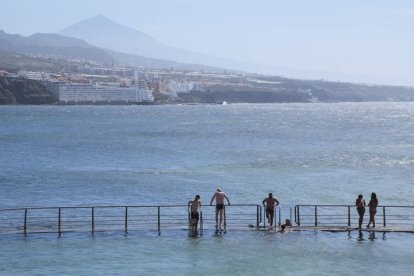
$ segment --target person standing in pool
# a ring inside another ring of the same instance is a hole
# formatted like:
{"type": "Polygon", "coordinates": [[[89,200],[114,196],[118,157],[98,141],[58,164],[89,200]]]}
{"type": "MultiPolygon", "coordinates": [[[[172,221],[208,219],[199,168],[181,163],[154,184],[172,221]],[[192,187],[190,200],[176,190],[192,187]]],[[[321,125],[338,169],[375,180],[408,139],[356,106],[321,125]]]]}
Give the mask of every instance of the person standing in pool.
{"type": "Polygon", "coordinates": [[[224,199],[226,199],[228,203],[228,205],[231,205],[229,200],[225,193],[223,192],[219,189],[217,189],[213,196],[210,203],[211,206],[215,198],[216,203],[215,218],[216,224],[215,226],[218,231],[221,231],[221,226],[223,218],[224,203],[224,199]],[[219,218],[220,216],[220,220],[219,218]]]}
{"type": "Polygon", "coordinates": [[[197,232],[197,228],[200,215],[201,207],[200,195],[196,195],[194,199],[188,202],[188,208],[190,212],[190,224],[192,233],[196,233],[197,232]]]}
{"type": "Polygon", "coordinates": [[[273,221],[275,208],[278,204],[279,206],[279,201],[275,198],[274,198],[272,193],[269,193],[269,196],[262,201],[263,206],[266,206],[266,216],[270,225],[271,228],[273,225],[273,221]]]}
{"type": "Polygon", "coordinates": [[[365,207],[366,205],[365,200],[364,200],[362,195],[359,195],[357,199],[356,200],[356,206],[359,217],[359,229],[361,229],[363,221],[363,217],[365,212],[365,207]]]}
{"type": "Polygon", "coordinates": [[[367,228],[369,228],[372,222],[373,228],[375,228],[375,215],[377,211],[378,201],[377,196],[376,198],[376,193],[372,193],[371,196],[371,198],[368,205],[369,207],[369,213],[370,217],[369,222],[367,226],[367,228]]]}

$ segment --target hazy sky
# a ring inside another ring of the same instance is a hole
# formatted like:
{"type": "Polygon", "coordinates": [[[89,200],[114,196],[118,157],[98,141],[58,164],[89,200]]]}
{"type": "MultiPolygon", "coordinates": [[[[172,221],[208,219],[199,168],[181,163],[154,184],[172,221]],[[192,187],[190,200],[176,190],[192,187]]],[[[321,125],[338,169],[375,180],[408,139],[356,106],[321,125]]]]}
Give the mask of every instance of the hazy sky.
{"type": "Polygon", "coordinates": [[[335,72],[361,76],[361,81],[370,82],[369,75],[383,83],[414,85],[414,1],[394,0],[390,1],[374,0],[326,0],[322,1],[314,0],[250,0],[112,0],[0,0],[0,28],[7,32],[27,35],[37,32],[56,32],[70,25],[87,18],[102,14],[121,24],[128,26],[148,34],[167,45],[221,57],[262,64],[335,72]]]}

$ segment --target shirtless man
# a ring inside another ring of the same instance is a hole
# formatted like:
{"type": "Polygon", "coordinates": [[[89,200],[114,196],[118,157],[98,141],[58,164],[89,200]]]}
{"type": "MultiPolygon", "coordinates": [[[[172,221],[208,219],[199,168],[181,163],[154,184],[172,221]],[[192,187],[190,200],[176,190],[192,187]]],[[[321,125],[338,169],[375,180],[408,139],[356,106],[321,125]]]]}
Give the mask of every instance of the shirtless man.
{"type": "Polygon", "coordinates": [[[196,195],[194,199],[195,200],[190,200],[188,203],[188,208],[191,213],[190,216],[190,221],[191,229],[192,233],[196,233],[199,219],[199,213],[201,210],[201,205],[200,196],[198,195],[196,195]]]}
{"type": "Polygon", "coordinates": [[[216,224],[215,226],[218,231],[221,231],[221,227],[223,215],[224,203],[224,197],[227,201],[229,206],[230,204],[230,202],[226,194],[219,189],[217,189],[211,200],[210,204],[211,206],[213,201],[215,198],[216,203],[216,207],[215,216],[216,224]],[[220,215],[220,219],[218,222],[218,218],[220,215]]]}
{"type": "Polygon", "coordinates": [[[264,199],[262,203],[263,203],[263,206],[266,206],[266,212],[266,216],[271,227],[273,226],[274,210],[277,205],[279,205],[279,201],[275,198],[273,198],[273,194],[271,193],[269,193],[269,197],[264,199]],[[266,202],[266,205],[265,204],[266,202]]]}

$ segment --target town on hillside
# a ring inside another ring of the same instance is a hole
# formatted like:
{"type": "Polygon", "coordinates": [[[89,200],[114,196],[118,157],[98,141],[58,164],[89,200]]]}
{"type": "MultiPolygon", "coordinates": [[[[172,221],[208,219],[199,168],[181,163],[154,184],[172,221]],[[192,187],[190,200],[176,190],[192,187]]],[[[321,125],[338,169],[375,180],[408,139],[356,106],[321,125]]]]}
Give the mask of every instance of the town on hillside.
{"type": "Polygon", "coordinates": [[[18,62],[6,63],[0,63],[0,104],[152,104],[175,103],[199,103],[220,104],[224,102],[229,103],[263,103],[298,102],[334,102],[349,101],[353,102],[374,101],[414,101],[414,89],[406,87],[355,84],[340,82],[332,82],[321,80],[300,80],[214,68],[210,70],[204,69],[161,68],[159,67],[149,68],[101,63],[82,59],[66,59],[54,57],[45,57],[14,55],[18,62]]]}

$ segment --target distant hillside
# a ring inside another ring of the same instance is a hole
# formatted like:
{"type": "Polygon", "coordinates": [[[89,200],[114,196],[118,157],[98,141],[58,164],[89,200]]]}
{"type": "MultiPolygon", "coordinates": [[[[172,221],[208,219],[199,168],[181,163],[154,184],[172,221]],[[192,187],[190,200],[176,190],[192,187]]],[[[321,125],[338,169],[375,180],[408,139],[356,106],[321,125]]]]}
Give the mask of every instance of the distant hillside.
{"type": "Polygon", "coordinates": [[[81,39],[70,38],[55,34],[36,34],[26,37],[18,35],[14,35],[8,34],[3,31],[0,31],[0,50],[28,55],[34,55],[47,56],[60,57],[68,59],[86,59],[104,63],[111,63],[113,58],[103,50],[90,45],[84,41],[80,40],[81,39]]]}
{"type": "Polygon", "coordinates": [[[357,102],[380,101],[414,101],[414,88],[412,87],[393,86],[381,85],[369,85],[340,82],[300,80],[277,77],[263,77],[264,83],[255,85],[259,87],[265,87],[277,90],[298,91],[311,95],[313,98],[323,102],[357,102]],[[265,82],[271,82],[269,84],[265,82]]]}
{"type": "Polygon", "coordinates": [[[197,64],[193,64],[176,62],[168,60],[157,59],[144,57],[130,54],[126,54],[108,50],[105,51],[112,56],[115,63],[123,65],[138,66],[145,68],[153,68],[170,69],[188,71],[205,71],[218,73],[222,73],[226,69],[216,67],[197,64]]]}
{"type": "MultiPolygon", "coordinates": [[[[110,50],[103,49],[93,46],[82,40],[55,34],[36,34],[27,37],[5,33],[4,31],[0,31],[0,53],[6,60],[14,60],[13,55],[18,54],[22,54],[28,56],[34,56],[42,58],[50,57],[68,59],[82,59],[107,64],[118,64],[136,66],[147,68],[159,68],[168,69],[173,68],[181,70],[196,70],[218,72],[222,72],[224,69],[196,64],[185,64],[167,60],[155,59],[134,55],[121,53],[110,50]]],[[[0,59],[0,65],[10,69],[17,66],[20,63],[8,63],[5,59],[0,59]],[[6,62],[8,67],[4,66],[6,62]]],[[[35,67],[33,63],[29,67],[35,67]]],[[[46,69],[50,67],[46,65],[46,69]]]]}
{"type": "Polygon", "coordinates": [[[33,71],[54,72],[64,72],[68,64],[67,60],[63,60],[48,58],[37,57],[33,57],[27,56],[23,54],[6,52],[0,50],[0,69],[15,73],[21,70],[33,71]]]}

